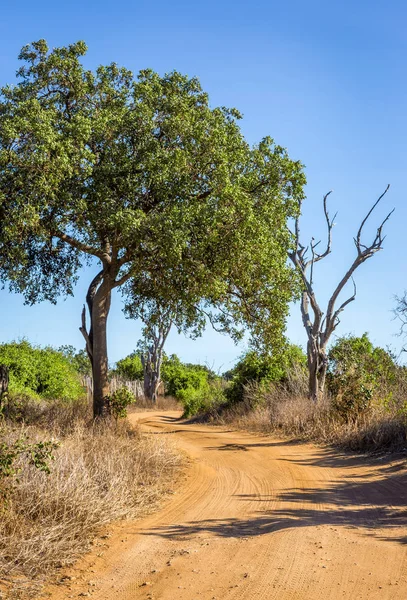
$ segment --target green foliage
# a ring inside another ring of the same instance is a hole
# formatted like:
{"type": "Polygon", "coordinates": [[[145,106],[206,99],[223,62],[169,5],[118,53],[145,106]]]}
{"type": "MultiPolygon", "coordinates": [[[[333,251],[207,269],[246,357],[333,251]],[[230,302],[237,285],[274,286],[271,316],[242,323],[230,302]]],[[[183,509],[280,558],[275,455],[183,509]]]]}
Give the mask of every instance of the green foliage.
{"type": "Polygon", "coordinates": [[[0,364],[6,365],[9,369],[10,378],[9,387],[10,394],[25,395],[33,398],[75,400],[83,396],[83,388],[81,384],[80,377],[73,365],[63,354],[49,347],[43,348],[33,347],[26,339],[19,342],[0,344],[0,364]]]}
{"type": "Polygon", "coordinates": [[[185,393],[188,393],[193,390],[197,391],[202,389],[208,384],[209,372],[205,366],[182,363],[178,357],[174,354],[169,357],[164,357],[162,365],[162,378],[165,384],[167,394],[181,400],[185,397],[185,393]]]}
{"type": "Polygon", "coordinates": [[[134,352],[126,357],[118,361],[114,370],[113,369],[113,374],[124,378],[130,380],[143,380],[143,367],[139,352],[134,352]]]}
{"type": "Polygon", "coordinates": [[[129,313],[147,322],[154,313],[149,303],[158,298],[162,306],[170,305],[177,328],[193,328],[200,333],[205,319],[203,309],[223,308],[210,316],[216,325],[238,337],[246,324],[258,338],[281,346],[288,303],[300,289],[294,272],[287,266],[287,252],[292,240],[286,224],[298,211],[298,199],[302,198],[305,179],[301,162],[291,160],[286,150],[267,137],[251,149],[239,129],[240,114],[236,109],[212,108],[198,80],[175,72],[161,76],[151,70],[141,70],[137,76],[113,63],[90,72],[80,62],[88,49],[83,41],[51,50],[43,39],[22,48],[17,84],[1,88],[0,106],[0,276],[31,303],[43,299],[54,301],[61,294],[71,294],[80,268],[93,256],[101,267],[100,290],[107,295],[115,287],[121,287],[129,313]]]}
{"type": "Polygon", "coordinates": [[[39,470],[49,474],[50,471],[49,462],[54,459],[53,452],[57,449],[59,444],[53,440],[49,441],[42,441],[34,443],[28,442],[26,436],[9,443],[5,442],[0,442],[0,480],[17,475],[21,469],[21,466],[18,466],[18,459],[25,456],[30,464],[34,466],[39,470]]]}
{"type": "Polygon", "coordinates": [[[127,415],[127,407],[131,404],[135,402],[135,398],[128,388],[122,386],[107,398],[107,406],[110,413],[115,419],[117,423],[119,418],[125,418],[127,415]]]}
{"type": "Polygon", "coordinates": [[[228,399],[233,402],[241,401],[243,397],[244,386],[252,382],[263,383],[282,381],[286,378],[290,369],[297,368],[305,371],[307,362],[306,356],[300,347],[293,344],[287,344],[282,352],[274,354],[259,353],[254,350],[250,350],[243,355],[233,369],[225,374],[226,379],[231,380],[231,384],[226,392],[228,399]]]}
{"type": "Polygon", "coordinates": [[[182,403],[184,410],[184,416],[187,417],[208,411],[214,406],[218,406],[226,402],[226,398],[224,393],[225,389],[225,383],[219,378],[207,382],[198,389],[190,387],[180,390],[178,398],[182,403]]]}
{"type": "Polygon", "coordinates": [[[73,346],[69,345],[64,345],[58,348],[58,352],[62,353],[66,357],[77,372],[82,376],[91,376],[92,370],[90,361],[86,351],[82,349],[78,351],[73,346]]]}
{"type": "Polygon", "coordinates": [[[355,417],[369,407],[373,398],[377,397],[380,402],[386,401],[386,397],[380,397],[384,389],[389,393],[391,385],[395,385],[400,368],[395,364],[392,356],[382,348],[373,346],[366,333],[359,337],[350,335],[339,338],[329,352],[328,386],[335,399],[335,406],[338,412],[346,419],[355,417]]]}

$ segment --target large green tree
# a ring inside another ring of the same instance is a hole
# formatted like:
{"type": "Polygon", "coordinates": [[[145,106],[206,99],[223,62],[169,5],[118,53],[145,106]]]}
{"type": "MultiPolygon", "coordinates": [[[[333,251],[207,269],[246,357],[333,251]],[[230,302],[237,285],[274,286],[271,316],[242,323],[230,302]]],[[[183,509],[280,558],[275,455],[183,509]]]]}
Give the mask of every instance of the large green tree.
{"type": "Polygon", "coordinates": [[[149,282],[158,281],[160,299],[176,293],[179,301],[191,306],[201,302],[201,310],[217,307],[211,317],[222,325],[239,319],[256,329],[262,321],[268,327],[271,341],[281,339],[288,303],[296,286],[285,262],[291,238],[286,228],[287,217],[295,216],[304,181],[301,164],[290,159],[285,150],[266,137],[256,148],[249,148],[238,126],[239,112],[211,106],[197,79],[174,72],[162,77],[150,70],[141,71],[136,79],[130,71],[113,64],[89,72],[80,62],[87,49],[84,41],[50,51],[44,39],[23,48],[19,58],[23,61],[16,85],[2,88],[0,102],[0,208],[2,220],[0,256],[0,273],[32,303],[44,299],[55,301],[59,294],[71,293],[81,266],[98,265],[86,297],[91,322],[88,330],[83,314],[82,332],[85,336],[94,378],[94,415],[104,415],[109,388],[106,326],[114,288],[137,291],[141,298],[149,298],[149,282]]]}

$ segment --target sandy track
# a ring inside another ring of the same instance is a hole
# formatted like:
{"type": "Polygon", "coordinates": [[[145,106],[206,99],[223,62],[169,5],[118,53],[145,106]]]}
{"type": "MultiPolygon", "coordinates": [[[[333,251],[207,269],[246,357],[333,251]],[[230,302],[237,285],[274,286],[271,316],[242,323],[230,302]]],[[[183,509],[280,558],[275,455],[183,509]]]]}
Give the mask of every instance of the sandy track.
{"type": "Polygon", "coordinates": [[[191,458],[187,476],[165,508],[141,521],[116,527],[105,549],[100,547],[78,564],[68,587],[54,587],[50,596],[55,600],[90,595],[99,600],[278,600],[384,599],[407,600],[407,474],[405,461],[349,456],[313,446],[254,436],[222,427],[178,423],[176,412],[133,414],[132,420],[141,419],[145,430],[152,435],[170,435],[191,458]]]}

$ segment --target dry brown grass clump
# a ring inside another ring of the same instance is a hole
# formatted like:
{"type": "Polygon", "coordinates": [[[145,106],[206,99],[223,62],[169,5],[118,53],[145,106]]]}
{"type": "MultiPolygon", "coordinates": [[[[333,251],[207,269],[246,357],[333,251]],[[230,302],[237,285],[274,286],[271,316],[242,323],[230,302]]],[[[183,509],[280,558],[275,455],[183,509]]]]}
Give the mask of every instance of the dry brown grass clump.
{"type": "Polygon", "coordinates": [[[152,507],[167,490],[181,459],[171,444],[162,436],[145,435],[123,423],[117,427],[112,423],[90,425],[82,418],[74,418],[73,410],[68,421],[69,406],[59,420],[54,410],[43,412],[39,419],[42,424],[47,423],[49,427],[2,425],[1,442],[11,442],[25,435],[31,441],[57,439],[60,444],[48,475],[29,464],[28,458],[21,459],[19,477],[8,478],[5,488],[5,497],[0,524],[0,579],[17,582],[22,579],[33,580],[51,573],[55,568],[70,564],[89,547],[89,543],[101,527],[114,520],[137,517],[152,507]]]}
{"type": "Polygon", "coordinates": [[[181,403],[175,398],[171,396],[158,396],[157,401],[153,402],[144,398],[139,398],[135,404],[131,405],[130,412],[137,412],[149,410],[153,411],[172,410],[183,410],[181,403]]]}
{"type": "Polygon", "coordinates": [[[407,446],[407,414],[396,404],[389,406],[379,402],[373,402],[369,408],[359,414],[346,418],[336,409],[335,404],[329,397],[317,404],[307,398],[301,386],[293,390],[290,386],[271,384],[267,387],[254,383],[245,387],[243,401],[234,405],[230,405],[212,416],[214,421],[226,423],[231,423],[240,428],[267,434],[275,433],[289,437],[336,445],[345,449],[360,451],[398,451],[405,450],[407,446]]]}

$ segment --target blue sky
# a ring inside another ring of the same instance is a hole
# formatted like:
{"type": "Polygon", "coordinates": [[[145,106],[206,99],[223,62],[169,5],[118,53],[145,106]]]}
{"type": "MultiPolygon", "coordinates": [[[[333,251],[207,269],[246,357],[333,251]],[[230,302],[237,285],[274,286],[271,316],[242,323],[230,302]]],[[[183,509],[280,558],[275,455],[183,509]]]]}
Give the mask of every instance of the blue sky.
{"type": "MultiPolygon", "coordinates": [[[[397,208],[386,229],[385,247],[356,273],[357,300],[345,310],[337,334],[369,332],[375,343],[401,348],[397,324],[393,319],[394,295],[402,293],[407,284],[404,244],[406,219],[405,184],[407,153],[406,5],[400,1],[318,2],[244,2],[234,1],[178,2],[69,1],[10,2],[4,1],[0,21],[0,84],[13,83],[18,65],[17,56],[22,45],[43,37],[54,47],[84,38],[90,48],[85,61],[89,68],[114,61],[135,71],[148,66],[162,73],[175,69],[199,77],[205,90],[209,92],[212,105],[236,106],[245,116],[241,126],[248,140],[253,143],[268,134],[306,165],[308,183],[302,230],[305,239],[323,236],[323,220],[320,208],[322,194],[333,188],[330,200],[332,211],[338,210],[332,255],[320,265],[316,274],[317,290],[323,304],[355,254],[352,239],[361,218],[389,182],[392,186],[366,233],[372,235],[376,225],[391,207],[397,208]]],[[[2,322],[0,342],[25,336],[36,343],[58,345],[69,343],[82,348],[79,320],[89,274],[84,272],[73,297],[56,305],[45,304],[26,308],[21,297],[0,291],[2,322]]],[[[172,334],[166,350],[178,353],[184,360],[205,362],[223,370],[230,367],[242,350],[226,338],[208,330],[202,339],[193,342],[172,334]]],[[[110,361],[114,362],[135,348],[141,330],[138,323],[126,320],[121,312],[121,296],[115,296],[110,317],[109,332],[110,361]]],[[[293,307],[287,330],[292,342],[305,342],[298,305],[293,307]]]]}

